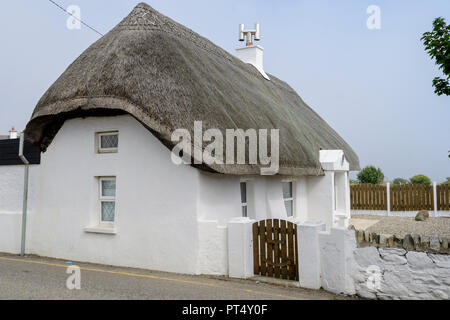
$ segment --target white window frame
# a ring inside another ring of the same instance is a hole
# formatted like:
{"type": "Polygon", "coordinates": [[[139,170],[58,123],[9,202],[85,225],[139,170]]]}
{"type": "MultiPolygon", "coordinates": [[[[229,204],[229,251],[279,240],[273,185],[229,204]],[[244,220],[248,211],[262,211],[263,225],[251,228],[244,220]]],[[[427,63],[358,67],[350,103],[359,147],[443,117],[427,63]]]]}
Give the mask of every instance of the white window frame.
{"type": "Polygon", "coordinates": [[[97,152],[100,153],[117,153],[118,151],[118,146],[114,148],[102,148],[101,143],[101,138],[104,136],[113,135],[117,135],[118,137],[118,145],[119,143],[119,131],[109,131],[107,132],[98,132],[97,135],[97,152]]]}
{"type": "Polygon", "coordinates": [[[282,184],[285,183],[290,183],[291,187],[291,197],[287,198],[284,197],[283,186],[282,187],[282,194],[283,200],[285,207],[286,213],[288,217],[293,217],[294,215],[294,185],[292,180],[282,180],[282,184]],[[286,208],[286,202],[288,202],[288,200],[291,204],[291,211],[292,215],[288,215],[288,212],[286,208]]]}
{"type": "MultiPolygon", "coordinates": [[[[116,196],[103,196],[102,191],[102,181],[109,181],[113,180],[117,183],[116,177],[112,176],[108,176],[110,177],[99,177],[99,225],[114,226],[115,220],[116,222],[116,196]],[[112,221],[103,221],[102,218],[102,202],[114,202],[114,220],[112,221]]],[[[116,186],[116,190],[117,188],[117,184],[116,186]]]]}
{"type": "Polygon", "coordinates": [[[241,216],[244,217],[248,217],[248,207],[247,188],[247,181],[240,181],[239,187],[240,187],[239,191],[240,189],[241,205],[241,216]],[[242,196],[241,185],[244,184],[245,186],[245,194],[246,202],[242,202],[242,196]],[[245,209],[245,216],[244,213],[244,207],[245,209]]]}

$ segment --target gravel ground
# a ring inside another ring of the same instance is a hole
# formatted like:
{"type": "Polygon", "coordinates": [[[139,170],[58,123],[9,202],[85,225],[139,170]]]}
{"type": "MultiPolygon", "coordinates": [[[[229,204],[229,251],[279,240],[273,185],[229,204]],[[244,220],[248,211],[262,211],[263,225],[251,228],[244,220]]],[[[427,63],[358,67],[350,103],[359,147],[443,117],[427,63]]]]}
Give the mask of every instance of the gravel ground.
{"type": "MultiPolygon", "coordinates": [[[[370,232],[374,232],[380,234],[385,234],[394,235],[402,239],[407,234],[416,234],[428,236],[433,234],[437,234],[441,237],[450,238],[450,218],[440,217],[435,218],[431,217],[424,221],[415,221],[413,217],[393,217],[370,215],[352,215],[352,218],[359,219],[379,220],[379,222],[365,229],[370,232]]],[[[350,223],[351,225],[351,218],[350,223]]]]}

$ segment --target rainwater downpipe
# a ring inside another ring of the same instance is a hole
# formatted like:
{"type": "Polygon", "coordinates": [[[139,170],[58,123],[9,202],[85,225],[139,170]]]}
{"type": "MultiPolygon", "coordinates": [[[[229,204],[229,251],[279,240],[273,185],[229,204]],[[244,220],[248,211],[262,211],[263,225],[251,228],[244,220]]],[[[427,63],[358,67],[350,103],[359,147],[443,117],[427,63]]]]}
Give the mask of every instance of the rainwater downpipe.
{"type": "Polygon", "coordinates": [[[19,152],[19,157],[24,164],[24,178],[23,201],[22,220],[21,243],[21,251],[20,255],[24,257],[25,251],[25,242],[26,226],[27,212],[28,190],[29,165],[29,161],[26,158],[23,153],[24,145],[24,134],[22,131],[20,135],[19,152]]]}

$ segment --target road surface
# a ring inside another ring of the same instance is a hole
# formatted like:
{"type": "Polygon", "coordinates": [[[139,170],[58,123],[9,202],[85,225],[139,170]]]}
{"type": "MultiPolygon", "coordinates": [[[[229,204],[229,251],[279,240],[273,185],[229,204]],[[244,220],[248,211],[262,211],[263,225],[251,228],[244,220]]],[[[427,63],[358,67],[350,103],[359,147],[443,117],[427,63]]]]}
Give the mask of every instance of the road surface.
{"type": "Polygon", "coordinates": [[[292,299],[304,300],[309,299],[348,299],[345,297],[333,295],[322,290],[310,290],[263,283],[251,280],[230,279],[225,277],[194,276],[129,268],[74,262],[70,265],[63,260],[45,258],[34,256],[21,257],[16,255],[0,254],[0,299],[172,299],[208,300],[215,299],[241,300],[292,299]],[[74,287],[76,283],[73,279],[75,274],[66,274],[67,268],[72,265],[80,267],[80,289],[68,289],[66,283],[68,278],[72,275],[72,281],[68,281],[74,287]]]}

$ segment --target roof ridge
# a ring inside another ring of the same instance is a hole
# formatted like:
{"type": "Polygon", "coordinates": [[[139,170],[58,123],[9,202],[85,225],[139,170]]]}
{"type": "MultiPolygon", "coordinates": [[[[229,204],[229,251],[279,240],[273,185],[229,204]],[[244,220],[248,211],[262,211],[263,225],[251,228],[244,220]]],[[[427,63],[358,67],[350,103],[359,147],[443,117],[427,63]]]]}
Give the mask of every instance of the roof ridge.
{"type": "Polygon", "coordinates": [[[183,40],[189,41],[198,47],[229,61],[233,61],[234,56],[208,39],[204,37],[187,27],[177,22],[161,13],[144,2],[141,2],[115,27],[110,32],[116,32],[120,30],[140,30],[159,31],[167,33],[177,37],[183,40]]]}
{"type": "MultiPolygon", "coordinates": [[[[189,41],[198,47],[210,53],[234,63],[234,61],[238,61],[242,62],[241,60],[205,37],[156,10],[145,2],[141,2],[135,6],[133,10],[117,25],[109,32],[116,32],[120,30],[143,30],[156,31],[168,33],[183,40],[189,41]],[[153,15],[148,16],[148,12],[153,15]],[[147,21],[144,21],[144,16],[147,21]]],[[[272,74],[268,73],[273,80],[272,82],[279,86],[280,86],[278,82],[285,84],[292,93],[296,94],[295,90],[290,87],[285,81],[281,80],[272,74]]],[[[253,70],[253,66],[248,68],[253,70]]]]}

